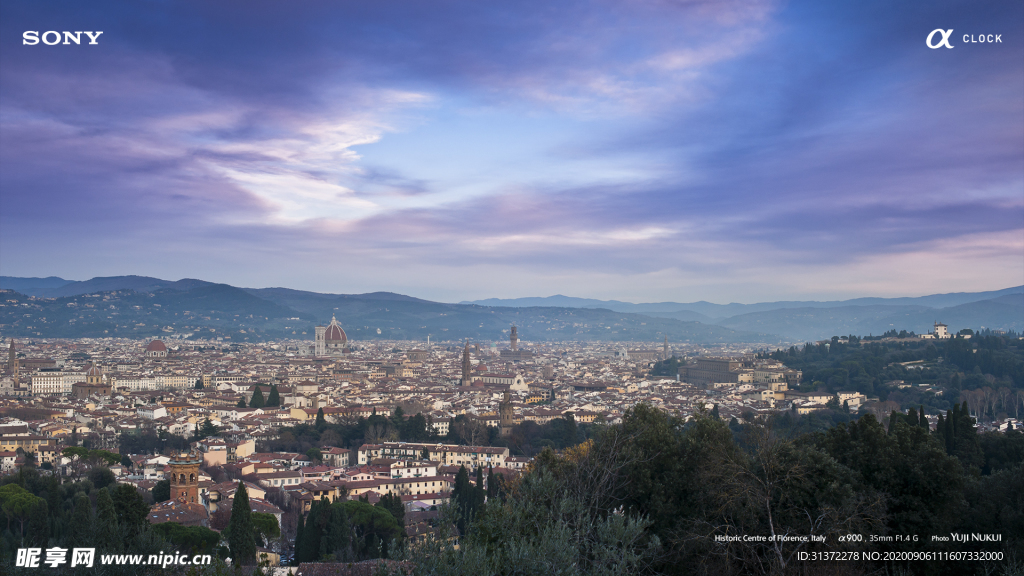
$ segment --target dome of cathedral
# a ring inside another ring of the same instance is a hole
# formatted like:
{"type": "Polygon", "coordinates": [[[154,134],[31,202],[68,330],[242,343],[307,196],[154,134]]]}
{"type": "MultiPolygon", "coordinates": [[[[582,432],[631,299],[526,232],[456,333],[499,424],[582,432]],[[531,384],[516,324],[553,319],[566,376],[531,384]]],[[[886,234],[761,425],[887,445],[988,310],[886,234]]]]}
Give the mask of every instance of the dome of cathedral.
{"type": "Polygon", "coordinates": [[[339,325],[331,323],[333,324],[328,326],[323,337],[327,341],[347,341],[347,336],[344,330],[339,325]]]}
{"type": "Polygon", "coordinates": [[[162,341],[158,340],[152,340],[146,348],[146,352],[166,352],[167,350],[166,345],[162,341]]]}
{"type": "Polygon", "coordinates": [[[86,375],[87,377],[92,376],[102,376],[102,372],[101,371],[97,366],[93,365],[87,370],[86,375]]]}

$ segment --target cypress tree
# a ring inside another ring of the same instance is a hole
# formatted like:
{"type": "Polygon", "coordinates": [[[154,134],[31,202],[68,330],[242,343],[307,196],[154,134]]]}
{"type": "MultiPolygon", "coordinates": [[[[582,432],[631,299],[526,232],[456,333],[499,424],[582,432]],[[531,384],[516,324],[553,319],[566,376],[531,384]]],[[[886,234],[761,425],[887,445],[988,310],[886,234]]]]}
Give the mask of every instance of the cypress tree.
{"type": "Polygon", "coordinates": [[[920,424],[922,428],[929,429],[929,425],[922,405],[919,406],[919,410],[920,424]]]}
{"type": "Polygon", "coordinates": [[[947,411],[947,415],[943,432],[946,450],[948,455],[952,455],[954,448],[954,429],[955,423],[952,411],[947,411]]]}
{"type": "Polygon", "coordinates": [[[92,531],[92,507],[91,502],[88,497],[84,492],[79,492],[75,498],[74,511],[71,519],[70,530],[72,537],[74,543],[79,546],[84,545],[91,539],[92,531]]]}
{"type": "Polygon", "coordinates": [[[246,403],[244,399],[244,397],[241,397],[236,405],[236,407],[242,408],[246,408],[246,403]]]}
{"type": "Polygon", "coordinates": [[[300,512],[298,520],[295,543],[294,547],[296,564],[306,560],[301,555],[304,548],[304,516],[300,512]]]}
{"type": "Polygon", "coordinates": [[[276,384],[272,384],[267,401],[266,405],[269,407],[279,407],[281,403],[278,388],[277,390],[276,384]]]}
{"type": "Polygon", "coordinates": [[[315,426],[319,428],[326,425],[323,409],[321,406],[318,410],[316,415],[315,426]]]}
{"type": "Polygon", "coordinates": [[[257,385],[255,390],[252,396],[250,401],[249,406],[255,408],[261,408],[265,406],[265,400],[262,393],[260,386],[257,385]]]}
{"type": "Polygon", "coordinates": [[[894,434],[896,422],[903,416],[900,412],[894,410],[890,415],[888,429],[888,434],[894,434]]]}
{"type": "Polygon", "coordinates": [[[346,511],[341,505],[330,505],[330,520],[321,540],[321,551],[325,554],[333,554],[335,561],[343,561],[351,558],[351,540],[352,532],[346,511]]]}
{"type": "Polygon", "coordinates": [[[256,560],[255,533],[252,521],[249,500],[244,483],[240,480],[238,488],[234,496],[229,527],[230,531],[229,548],[235,565],[253,565],[256,560]]]}
{"type": "Polygon", "coordinates": [[[39,547],[45,547],[48,541],[50,534],[50,528],[48,518],[48,505],[46,500],[40,498],[38,500],[27,527],[27,538],[28,543],[39,547]]]}
{"type": "Polygon", "coordinates": [[[493,471],[493,467],[489,466],[487,478],[487,498],[492,499],[496,497],[497,493],[497,487],[493,471]]]}
{"type": "Polygon", "coordinates": [[[476,487],[479,489],[483,489],[484,487],[483,473],[482,466],[478,466],[476,470],[476,487]]]}
{"type": "Polygon", "coordinates": [[[908,425],[915,427],[920,426],[920,420],[918,417],[917,411],[911,407],[908,411],[906,418],[908,425]]]}
{"type": "Polygon", "coordinates": [[[468,472],[463,464],[460,468],[456,476],[455,484],[451,495],[455,499],[457,508],[460,513],[457,525],[459,532],[464,535],[466,531],[467,522],[471,512],[471,507],[474,500],[472,496],[472,487],[470,484],[468,472]]]}
{"type": "Polygon", "coordinates": [[[711,416],[715,419],[718,420],[720,417],[719,409],[718,404],[714,404],[713,408],[711,412],[711,416]]]}
{"type": "Polygon", "coordinates": [[[103,549],[112,551],[116,548],[119,548],[117,525],[117,516],[113,501],[107,488],[103,488],[98,491],[96,503],[96,531],[102,542],[103,549]]]}

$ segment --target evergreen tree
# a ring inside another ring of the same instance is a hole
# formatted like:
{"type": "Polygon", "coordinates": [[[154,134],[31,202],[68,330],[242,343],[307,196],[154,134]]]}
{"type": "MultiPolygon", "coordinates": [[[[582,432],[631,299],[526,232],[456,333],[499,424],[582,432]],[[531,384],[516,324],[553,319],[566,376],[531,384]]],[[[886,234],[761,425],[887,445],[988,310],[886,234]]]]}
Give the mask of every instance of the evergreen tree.
{"type": "Polygon", "coordinates": [[[908,411],[906,418],[907,424],[916,427],[920,425],[920,420],[917,413],[915,409],[911,407],[908,411]]]}
{"type": "Polygon", "coordinates": [[[948,455],[952,455],[954,447],[954,419],[952,411],[947,411],[947,415],[943,431],[945,447],[948,455]]]}
{"type": "Polygon", "coordinates": [[[923,406],[922,404],[919,408],[919,413],[920,423],[921,427],[927,430],[930,428],[928,422],[923,406]]]}
{"type": "Polygon", "coordinates": [[[242,399],[241,397],[236,405],[236,407],[240,408],[244,408],[247,407],[245,401],[243,396],[242,399]]]}
{"type": "Polygon", "coordinates": [[[204,389],[204,386],[202,378],[198,378],[195,382],[194,389],[195,389],[199,390],[204,389]]]}
{"type": "Polygon", "coordinates": [[[332,504],[330,508],[330,519],[321,539],[320,551],[324,556],[332,555],[335,561],[343,561],[352,559],[353,554],[351,541],[352,537],[352,530],[347,513],[342,505],[336,505],[332,504]]]}
{"type": "Polygon", "coordinates": [[[86,544],[91,540],[92,532],[92,507],[91,502],[85,492],[79,492],[75,498],[74,509],[71,520],[70,530],[74,544],[78,546],[82,546],[86,544]]]}
{"type": "Polygon", "coordinates": [[[212,423],[213,422],[207,416],[198,432],[199,439],[203,439],[208,437],[215,436],[220,433],[220,428],[212,423]]]}
{"type": "Polygon", "coordinates": [[[115,511],[117,515],[119,524],[125,529],[132,533],[142,532],[146,524],[150,508],[135,486],[124,484],[118,484],[111,494],[115,511]]]}
{"type": "Polygon", "coordinates": [[[281,404],[279,392],[277,388],[276,384],[272,384],[267,401],[266,405],[269,407],[279,407],[281,404]]]}
{"type": "Polygon", "coordinates": [[[488,470],[487,481],[487,496],[488,500],[493,499],[497,496],[497,488],[493,467],[489,466],[488,470]]]}
{"type": "Polygon", "coordinates": [[[35,508],[29,519],[26,536],[28,544],[40,547],[46,547],[50,534],[50,528],[48,518],[48,505],[45,499],[37,499],[35,508]]]}
{"type": "Polygon", "coordinates": [[[169,500],[171,496],[170,491],[170,481],[166,479],[156,483],[151,490],[154,502],[159,503],[169,500]]]}
{"type": "Polygon", "coordinates": [[[244,483],[240,481],[234,497],[229,525],[230,534],[229,539],[229,547],[233,562],[237,565],[251,565],[255,563],[256,557],[255,535],[251,515],[252,514],[246,489],[244,483]]]}
{"type": "Polygon", "coordinates": [[[315,425],[318,429],[322,428],[326,425],[326,421],[324,416],[323,407],[318,408],[315,421],[315,425]]]}
{"type": "Polygon", "coordinates": [[[716,419],[719,419],[720,417],[719,409],[718,404],[714,404],[710,415],[716,419]]]}
{"type": "Polygon", "coordinates": [[[249,406],[255,408],[261,408],[265,406],[265,400],[261,391],[261,387],[257,385],[249,403],[249,406]]]}
{"type": "Polygon", "coordinates": [[[389,492],[389,493],[383,496],[375,506],[381,508],[388,510],[400,525],[404,526],[404,521],[405,511],[400,496],[393,494],[389,492]]]}
{"type": "Polygon", "coordinates": [[[296,564],[307,561],[301,554],[305,544],[305,539],[304,518],[303,514],[299,513],[294,547],[295,549],[295,559],[296,564]]]}
{"type": "MultiPolygon", "coordinates": [[[[98,490],[96,503],[97,519],[101,526],[108,525],[112,527],[117,523],[117,515],[115,510],[113,501],[107,488],[98,490]]],[[[169,482],[168,484],[168,494],[169,492],[169,482]]]]}
{"type": "Polygon", "coordinates": [[[468,473],[464,465],[460,467],[456,476],[455,483],[452,493],[459,515],[457,526],[460,534],[466,534],[466,529],[471,513],[474,499],[468,473]]]}
{"type": "MultiPolygon", "coordinates": [[[[96,501],[96,533],[100,541],[96,544],[105,551],[113,552],[121,546],[118,540],[119,531],[117,529],[117,515],[113,501],[107,488],[98,490],[96,501]]],[[[168,484],[167,491],[169,496],[169,482],[168,484]]]]}

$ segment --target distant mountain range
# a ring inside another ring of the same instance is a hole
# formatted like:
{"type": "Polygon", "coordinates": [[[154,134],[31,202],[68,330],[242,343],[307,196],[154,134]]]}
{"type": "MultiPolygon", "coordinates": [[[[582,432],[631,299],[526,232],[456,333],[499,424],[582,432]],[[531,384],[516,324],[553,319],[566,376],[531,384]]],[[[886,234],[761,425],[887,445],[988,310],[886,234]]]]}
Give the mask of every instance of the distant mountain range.
{"type": "Polygon", "coordinates": [[[917,297],[887,298],[862,298],[840,301],[787,301],[750,304],[715,304],[703,301],[691,303],[666,302],[638,304],[612,300],[608,301],[569,297],[560,295],[542,298],[490,299],[462,303],[492,306],[555,306],[593,309],[597,308],[718,325],[744,331],[770,332],[795,340],[820,340],[836,335],[878,335],[892,329],[913,331],[919,334],[929,331],[937,320],[954,328],[987,328],[1021,331],[1024,327],[1024,286],[988,292],[939,294],[917,297]]]}
{"type": "Polygon", "coordinates": [[[671,318],[660,318],[608,310],[555,307],[516,308],[440,303],[387,292],[363,294],[327,294],[280,288],[249,289],[191,279],[172,281],[136,276],[122,276],[74,282],[53,278],[40,279],[0,277],[0,289],[6,291],[0,302],[0,332],[18,337],[145,337],[166,334],[190,334],[203,337],[221,337],[234,341],[253,341],[274,338],[312,339],[314,326],[336,315],[352,340],[385,339],[425,340],[429,334],[436,341],[506,341],[510,324],[516,323],[523,341],[580,340],[617,341],[658,341],[667,335],[672,342],[705,343],[782,343],[778,335],[755,333],[671,318]]]}
{"type": "Polygon", "coordinates": [[[80,282],[56,278],[24,278],[0,276],[0,289],[51,300],[18,299],[18,304],[0,306],[0,331],[14,334],[63,337],[163,333],[225,334],[236,340],[312,336],[313,326],[337,316],[352,339],[425,339],[429,333],[436,340],[505,340],[510,323],[516,323],[523,340],[550,340],[659,341],[666,335],[674,342],[705,343],[747,342],[768,344],[820,340],[836,335],[878,335],[892,329],[925,333],[939,320],[952,328],[1024,330],[1024,286],[989,292],[940,294],[910,298],[863,298],[829,302],[793,301],[746,304],[681,303],[669,302],[639,304],[558,296],[542,298],[492,299],[454,304],[433,302],[393,293],[329,294],[281,288],[240,288],[193,279],[172,281],[140,276],[99,277],[80,282]],[[102,314],[91,295],[102,293],[105,299],[102,314]]]}

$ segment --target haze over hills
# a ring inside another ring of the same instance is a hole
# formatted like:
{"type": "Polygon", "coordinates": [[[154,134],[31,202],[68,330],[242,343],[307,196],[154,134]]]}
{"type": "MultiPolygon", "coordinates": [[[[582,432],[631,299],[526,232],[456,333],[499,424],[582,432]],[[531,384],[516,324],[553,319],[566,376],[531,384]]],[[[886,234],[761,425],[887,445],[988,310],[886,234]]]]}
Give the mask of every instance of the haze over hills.
{"type": "Polygon", "coordinates": [[[774,333],[798,341],[820,340],[836,335],[877,335],[893,329],[925,333],[931,329],[936,321],[944,322],[952,328],[987,328],[1020,331],[1024,328],[1024,285],[1001,290],[984,292],[939,294],[916,297],[886,298],[860,298],[841,301],[789,301],[748,304],[715,304],[703,301],[690,303],[665,302],[644,304],[576,298],[559,295],[545,298],[495,299],[479,300],[472,303],[494,306],[536,306],[542,304],[582,308],[607,308],[612,310],[719,325],[739,330],[774,333]]]}
{"type": "Polygon", "coordinates": [[[503,308],[432,302],[398,294],[383,292],[364,294],[326,294],[281,288],[247,289],[190,279],[173,282],[149,277],[127,276],[100,278],[56,286],[51,279],[46,286],[33,286],[29,279],[0,277],[0,290],[15,285],[42,295],[32,298],[20,291],[5,291],[0,306],[0,331],[15,336],[66,337],[144,337],[165,334],[190,334],[241,341],[288,337],[311,340],[315,324],[336,315],[353,340],[382,338],[451,340],[504,341],[511,323],[518,324],[523,341],[544,340],[660,341],[666,335],[674,342],[711,343],[745,342],[781,343],[779,336],[745,332],[719,326],[596,309],[557,308],[503,308]]]}
{"type": "Polygon", "coordinates": [[[464,304],[475,304],[489,306],[527,307],[538,306],[554,306],[580,308],[605,308],[616,311],[647,314],[654,313],[674,313],[682,311],[696,312],[710,319],[727,318],[743,314],[790,308],[833,308],[847,306],[922,306],[932,308],[942,308],[991,299],[1010,294],[1024,294],[1024,285],[1016,287],[984,292],[936,294],[917,297],[906,297],[888,298],[868,297],[837,301],[782,301],[747,304],[734,303],[726,304],[716,304],[704,301],[688,303],[667,302],[653,303],[632,303],[614,300],[607,301],[558,295],[547,297],[530,297],[510,299],[489,299],[460,302],[464,304]]]}
{"type": "Polygon", "coordinates": [[[240,288],[193,279],[173,281],[141,276],[100,277],[84,281],[70,281],[59,278],[20,278],[0,276],[0,288],[52,300],[33,303],[39,314],[26,316],[21,300],[17,311],[5,306],[0,329],[41,336],[40,323],[54,336],[151,333],[156,327],[162,332],[190,332],[209,336],[213,331],[246,330],[243,339],[310,335],[314,325],[337,315],[352,338],[425,339],[429,333],[437,340],[502,340],[512,322],[518,324],[524,339],[656,341],[668,335],[671,340],[697,343],[734,342],[774,343],[812,341],[846,334],[877,335],[893,329],[925,333],[939,320],[954,328],[1024,330],[1024,286],[989,292],[942,294],[908,298],[865,298],[825,302],[786,301],[749,304],[678,303],[670,302],[640,304],[558,296],[543,298],[493,299],[455,304],[434,302],[390,292],[359,294],[329,294],[282,288],[240,288]],[[87,314],[88,294],[112,293],[105,297],[118,314],[87,314]]]}

